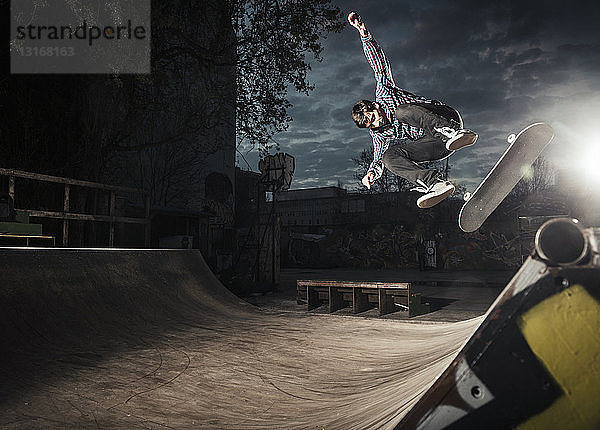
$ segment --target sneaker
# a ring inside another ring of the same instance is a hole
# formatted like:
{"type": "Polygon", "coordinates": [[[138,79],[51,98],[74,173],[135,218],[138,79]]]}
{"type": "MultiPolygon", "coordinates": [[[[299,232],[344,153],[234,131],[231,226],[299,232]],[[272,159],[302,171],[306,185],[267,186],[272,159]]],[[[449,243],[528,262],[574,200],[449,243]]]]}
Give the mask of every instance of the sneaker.
{"type": "Polygon", "coordinates": [[[451,151],[455,151],[464,147],[472,145],[477,141],[478,135],[470,130],[463,129],[455,132],[453,136],[446,141],[446,148],[451,151]]]}
{"type": "Polygon", "coordinates": [[[422,186],[411,189],[413,190],[425,193],[417,201],[417,206],[421,208],[429,208],[439,203],[452,194],[456,187],[451,183],[447,181],[439,181],[430,186],[428,186],[420,180],[416,181],[422,186]]]}

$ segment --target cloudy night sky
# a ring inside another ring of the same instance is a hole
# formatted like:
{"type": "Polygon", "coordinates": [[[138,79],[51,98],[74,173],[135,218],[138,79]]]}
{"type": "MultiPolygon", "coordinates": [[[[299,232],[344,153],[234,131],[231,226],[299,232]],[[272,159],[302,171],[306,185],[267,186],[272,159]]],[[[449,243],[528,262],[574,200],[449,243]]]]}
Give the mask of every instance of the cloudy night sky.
{"type": "MultiPolygon", "coordinates": [[[[484,177],[507,147],[506,137],[537,121],[549,122],[556,130],[556,138],[546,153],[557,167],[576,167],[582,181],[600,172],[600,54],[600,2],[526,1],[421,0],[402,2],[387,0],[372,1],[334,0],[346,17],[350,11],[356,11],[387,54],[397,86],[426,97],[439,100],[460,110],[466,127],[479,133],[479,140],[474,146],[462,149],[450,158],[450,179],[471,189],[484,177]]],[[[349,191],[362,186],[352,175],[358,170],[352,160],[372,144],[369,133],[354,126],[350,113],[353,105],[360,98],[374,99],[375,82],[372,71],[364,57],[358,32],[348,24],[341,33],[331,35],[326,39],[322,63],[313,62],[310,80],[317,88],[308,96],[290,93],[292,122],[288,130],[274,137],[283,151],[296,157],[296,169],[292,189],[337,185],[339,179],[349,191]]],[[[257,170],[257,153],[243,153],[253,171],[257,170]]],[[[248,170],[248,164],[238,156],[238,166],[248,170]]]]}

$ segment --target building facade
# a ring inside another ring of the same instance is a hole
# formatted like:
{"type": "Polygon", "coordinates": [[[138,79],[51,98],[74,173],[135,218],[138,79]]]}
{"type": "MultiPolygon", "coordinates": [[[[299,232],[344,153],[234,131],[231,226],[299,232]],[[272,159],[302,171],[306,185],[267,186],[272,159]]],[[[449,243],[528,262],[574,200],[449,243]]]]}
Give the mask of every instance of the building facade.
{"type": "Polygon", "coordinates": [[[416,208],[411,207],[407,193],[366,194],[356,193],[350,193],[345,189],[337,187],[320,187],[322,188],[299,189],[276,193],[272,202],[266,210],[271,210],[280,218],[283,227],[313,227],[372,223],[409,222],[414,219],[416,208]]]}

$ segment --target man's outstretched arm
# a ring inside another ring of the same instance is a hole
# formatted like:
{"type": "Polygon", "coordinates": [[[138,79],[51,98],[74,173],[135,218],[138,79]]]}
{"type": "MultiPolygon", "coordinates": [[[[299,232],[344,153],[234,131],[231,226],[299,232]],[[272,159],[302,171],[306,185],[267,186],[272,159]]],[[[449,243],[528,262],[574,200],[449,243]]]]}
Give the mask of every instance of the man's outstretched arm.
{"type": "Polygon", "coordinates": [[[385,138],[376,135],[372,135],[374,150],[374,155],[373,160],[370,164],[366,174],[361,181],[364,186],[370,189],[373,182],[380,178],[383,174],[384,166],[382,159],[382,157],[386,150],[388,149],[389,143],[385,138]]]}
{"type": "Polygon", "coordinates": [[[390,64],[381,48],[361,20],[359,15],[352,11],[348,16],[348,20],[350,24],[357,29],[360,35],[366,59],[374,71],[378,84],[389,85],[395,85],[390,64]]]}

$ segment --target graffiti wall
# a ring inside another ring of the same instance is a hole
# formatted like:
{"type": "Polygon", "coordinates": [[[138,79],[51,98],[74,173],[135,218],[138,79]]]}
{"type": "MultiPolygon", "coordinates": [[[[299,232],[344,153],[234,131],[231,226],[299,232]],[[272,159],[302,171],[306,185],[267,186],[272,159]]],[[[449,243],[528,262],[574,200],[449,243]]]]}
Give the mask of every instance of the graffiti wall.
{"type": "Polygon", "coordinates": [[[467,270],[499,270],[519,267],[521,263],[521,239],[516,226],[508,223],[497,225],[471,233],[462,232],[455,224],[436,224],[435,229],[422,224],[409,225],[383,224],[372,226],[346,226],[335,228],[322,228],[316,233],[285,232],[282,241],[282,265],[289,267],[355,267],[377,269],[400,268],[406,269],[467,270]]]}
{"type": "Polygon", "coordinates": [[[369,228],[350,228],[324,229],[318,234],[289,234],[287,241],[287,249],[282,250],[284,263],[290,266],[313,267],[351,267],[374,268],[395,268],[399,267],[412,268],[418,267],[416,242],[414,234],[406,230],[400,225],[377,225],[369,228]]]}
{"type": "Polygon", "coordinates": [[[458,229],[449,229],[440,235],[438,252],[441,266],[444,269],[473,270],[484,268],[489,269],[517,268],[521,263],[521,238],[516,229],[506,225],[498,225],[493,228],[488,228],[469,233],[464,232],[458,229]]]}

